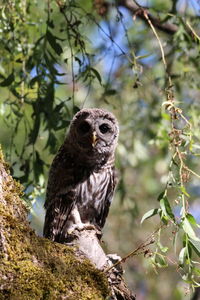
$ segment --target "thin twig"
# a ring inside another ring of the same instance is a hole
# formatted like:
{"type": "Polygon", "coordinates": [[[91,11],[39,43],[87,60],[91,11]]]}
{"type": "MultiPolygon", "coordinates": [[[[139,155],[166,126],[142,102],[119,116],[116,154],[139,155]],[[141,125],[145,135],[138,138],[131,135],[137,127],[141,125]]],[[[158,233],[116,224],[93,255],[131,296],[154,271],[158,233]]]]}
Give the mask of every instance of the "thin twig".
{"type": "Polygon", "coordinates": [[[165,67],[165,70],[167,70],[167,64],[165,59],[165,55],[163,47],[159,37],[150,19],[149,18],[149,17],[146,11],[144,9],[144,12],[143,12],[146,19],[152,29],[152,30],[158,41],[160,47],[162,58],[163,63],[165,67]]]}
{"type": "Polygon", "coordinates": [[[189,28],[194,36],[195,37],[196,37],[198,41],[200,41],[200,37],[199,36],[195,31],[191,25],[187,20],[186,23],[186,24],[189,28]]]}
{"type": "Polygon", "coordinates": [[[106,273],[110,271],[111,269],[115,267],[119,264],[124,262],[129,258],[136,255],[140,254],[145,253],[145,248],[150,245],[154,243],[155,242],[154,235],[160,230],[163,225],[160,225],[153,233],[152,232],[148,238],[144,241],[135,249],[127,255],[115,263],[110,267],[105,270],[104,272],[106,273]],[[142,249],[144,250],[139,252],[138,251],[142,249]]]}
{"type": "Polygon", "coordinates": [[[200,179],[200,175],[195,172],[188,167],[184,164],[183,168],[192,174],[200,179]]]}

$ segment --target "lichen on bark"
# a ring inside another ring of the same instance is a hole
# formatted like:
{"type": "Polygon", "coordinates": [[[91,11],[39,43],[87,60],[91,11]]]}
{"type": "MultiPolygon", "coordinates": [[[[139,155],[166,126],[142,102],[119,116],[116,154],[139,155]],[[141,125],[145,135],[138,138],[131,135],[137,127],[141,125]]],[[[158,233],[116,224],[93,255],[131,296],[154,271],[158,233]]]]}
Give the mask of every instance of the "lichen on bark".
{"type": "Polygon", "coordinates": [[[0,149],[0,300],[37,300],[41,299],[46,300],[64,299],[73,300],[96,300],[107,299],[109,292],[108,281],[104,274],[93,266],[89,261],[80,256],[77,256],[77,252],[72,248],[62,244],[54,243],[44,238],[38,237],[30,227],[26,217],[28,212],[24,202],[21,198],[22,194],[22,189],[19,183],[14,180],[10,175],[8,165],[5,163],[2,152],[0,149]]]}

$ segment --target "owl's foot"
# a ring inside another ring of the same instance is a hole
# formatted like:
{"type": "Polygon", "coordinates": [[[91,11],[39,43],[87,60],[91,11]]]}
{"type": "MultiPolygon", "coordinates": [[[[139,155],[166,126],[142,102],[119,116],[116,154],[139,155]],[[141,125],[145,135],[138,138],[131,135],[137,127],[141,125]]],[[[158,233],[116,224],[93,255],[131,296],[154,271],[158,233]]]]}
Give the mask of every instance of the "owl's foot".
{"type": "Polygon", "coordinates": [[[83,225],[80,229],[79,227],[79,231],[88,230],[96,230],[96,227],[93,225],[89,223],[87,223],[83,224],[83,225]]]}
{"type": "Polygon", "coordinates": [[[96,233],[99,239],[102,235],[102,233],[100,229],[100,228],[90,223],[85,223],[80,229],[79,227],[79,231],[88,230],[94,230],[96,233]]]}
{"type": "Polygon", "coordinates": [[[98,237],[99,238],[100,238],[102,234],[101,230],[94,225],[89,223],[80,223],[78,224],[73,224],[68,230],[68,234],[73,234],[75,230],[79,231],[90,230],[94,230],[96,233],[98,237]]]}
{"type": "Polygon", "coordinates": [[[75,230],[81,231],[79,230],[83,230],[83,228],[84,224],[82,223],[78,224],[75,224],[71,225],[67,232],[70,236],[71,233],[72,235],[75,230]]]}

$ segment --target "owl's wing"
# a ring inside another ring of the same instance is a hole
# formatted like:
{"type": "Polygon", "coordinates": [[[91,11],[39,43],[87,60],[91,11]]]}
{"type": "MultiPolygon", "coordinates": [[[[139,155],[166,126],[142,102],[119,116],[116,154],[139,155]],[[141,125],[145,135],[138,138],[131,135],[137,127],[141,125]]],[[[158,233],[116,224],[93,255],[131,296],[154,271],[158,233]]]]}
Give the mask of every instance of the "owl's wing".
{"type": "Polygon", "coordinates": [[[44,205],[46,209],[46,213],[43,234],[44,232],[44,236],[53,240],[59,240],[58,234],[62,232],[62,229],[67,220],[67,218],[76,200],[76,192],[74,186],[73,158],[70,153],[65,146],[61,146],[61,147],[54,159],[51,166],[49,174],[45,204],[44,205]]]}
{"type": "Polygon", "coordinates": [[[52,202],[55,202],[55,197],[62,194],[65,194],[74,183],[74,161],[73,157],[71,153],[68,149],[67,146],[62,145],[59,150],[57,154],[53,160],[52,164],[50,168],[48,181],[46,194],[46,198],[44,206],[47,210],[49,206],[51,206],[52,202]]]}
{"type": "Polygon", "coordinates": [[[118,181],[118,177],[117,172],[114,166],[113,167],[109,175],[109,182],[107,186],[107,190],[106,194],[105,199],[101,208],[101,212],[99,216],[99,220],[97,220],[97,222],[100,226],[102,229],[105,224],[106,220],[106,219],[108,215],[109,210],[111,202],[112,202],[113,196],[115,189],[116,186],[118,181]]]}

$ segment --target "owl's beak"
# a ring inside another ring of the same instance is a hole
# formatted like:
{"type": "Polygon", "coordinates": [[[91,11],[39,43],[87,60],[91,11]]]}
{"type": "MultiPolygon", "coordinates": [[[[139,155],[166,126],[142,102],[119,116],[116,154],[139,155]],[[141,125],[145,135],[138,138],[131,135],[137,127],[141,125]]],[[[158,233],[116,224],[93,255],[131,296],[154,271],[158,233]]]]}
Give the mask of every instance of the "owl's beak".
{"type": "Polygon", "coordinates": [[[97,142],[97,135],[95,130],[92,134],[92,145],[94,148],[97,142]]]}

